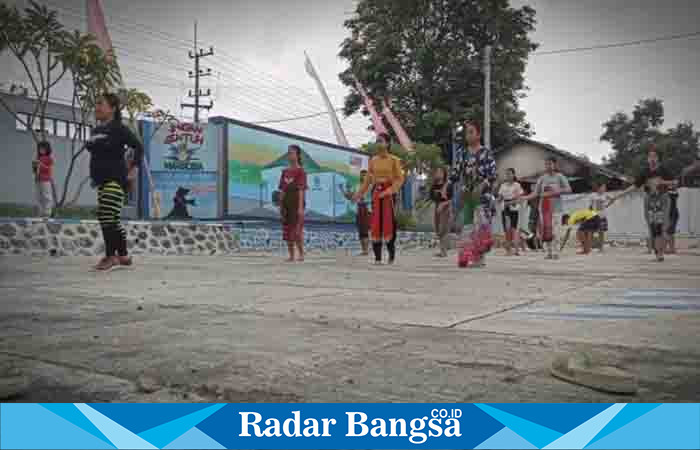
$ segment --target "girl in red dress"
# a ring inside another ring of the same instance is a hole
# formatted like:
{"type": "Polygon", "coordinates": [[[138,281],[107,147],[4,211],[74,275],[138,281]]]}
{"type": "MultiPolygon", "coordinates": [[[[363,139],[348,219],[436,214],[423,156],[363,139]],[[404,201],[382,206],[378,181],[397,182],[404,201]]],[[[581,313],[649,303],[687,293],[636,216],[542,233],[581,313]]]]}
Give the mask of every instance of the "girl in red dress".
{"type": "Polygon", "coordinates": [[[303,234],[305,195],[307,187],[307,177],[302,165],[301,147],[291,144],[288,148],[288,156],[289,166],[283,170],[280,178],[279,187],[281,194],[280,209],[283,228],[283,238],[287,243],[289,254],[288,262],[293,262],[295,258],[295,247],[298,248],[299,255],[298,261],[302,262],[304,258],[304,238],[303,234]]]}

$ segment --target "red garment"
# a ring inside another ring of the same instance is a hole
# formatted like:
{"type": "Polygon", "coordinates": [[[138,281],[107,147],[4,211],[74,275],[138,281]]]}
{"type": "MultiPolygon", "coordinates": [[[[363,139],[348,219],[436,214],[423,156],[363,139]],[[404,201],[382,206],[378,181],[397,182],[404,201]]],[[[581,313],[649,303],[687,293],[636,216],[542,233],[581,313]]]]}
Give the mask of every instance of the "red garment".
{"type": "Polygon", "coordinates": [[[307,183],[307,177],[305,172],[303,168],[299,167],[300,168],[285,168],[282,172],[278,188],[281,192],[286,192],[291,183],[295,183],[298,190],[305,190],[308,188],[307,183]]]}
{"type": "Polygon", "coordinates": [[[552,199],[551,197],[547,197],[542,199],[541,205],[540,218],[540,232],[541,238],[543,242],[551,242],[553,239],[553,230],[554,226],[553,222],[552,199]]]}
{"type": "Polygon", "coordinates": [[[38,181],[43,182],[48,182],[52,180],[53,172],[53,160],[51,156],[47,155],[43,155],[38,158],[39,162],[38,175],[38,181]]]}
{"type": "MultiPolygon", "coordinates": [[[[305,191],[307,188],[307,177],[303,168],[285,168],[281,175],[278,189],[286,194],[291,189],[291,195],[298,195],[298,191],[305,191]]],[[[288,242],[294,242],[299,240],[303,240],[303,232],[304,216],[303,212],[305,200],[301,205],[302,214],[297,214],[293,223],[283,223],[283,239],[288,242]]]]}
{"type": "Polygon", "coordinates": [[[392,188],[391,183],[383,183],[375,185],[372,195],[372,199],[373,211],[371,215],[371,238],[374,242],[387,241],[391,241],[393,237],[394,227],[394,204],[392,195],[388,195],[383,198],[379,198],[379,194],[384,191],[392,188]]]}

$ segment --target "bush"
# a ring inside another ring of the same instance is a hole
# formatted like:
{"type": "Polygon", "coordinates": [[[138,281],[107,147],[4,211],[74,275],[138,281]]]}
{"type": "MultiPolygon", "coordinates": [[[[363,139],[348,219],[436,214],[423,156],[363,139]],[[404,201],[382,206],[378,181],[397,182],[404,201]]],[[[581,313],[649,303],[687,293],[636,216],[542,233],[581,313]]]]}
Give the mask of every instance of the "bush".
{"type": "Polygon", "coordinates": [[[417,226],[415,218],[408,212],[404,212],[402,211],[397,213],[396,219],[397,221],[397,226],[400,231],[416,231],[416,226],[417,226]]]}

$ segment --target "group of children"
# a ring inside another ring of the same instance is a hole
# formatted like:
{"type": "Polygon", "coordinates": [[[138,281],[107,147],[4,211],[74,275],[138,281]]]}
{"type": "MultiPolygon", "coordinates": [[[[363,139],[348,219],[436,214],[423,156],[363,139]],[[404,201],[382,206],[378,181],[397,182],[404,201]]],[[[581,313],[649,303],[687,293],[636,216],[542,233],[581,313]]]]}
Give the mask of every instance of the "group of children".
{"type": "MultiPolygon", "coordinates": [[[[517,179],[515,169],[511,168],[506,170],[504,180],[494,193],[493,199],[500,204],[502,225],[505,237],[504,246],[507,256],[518,256],[528,248],[535,251],[545,251],[547,259],[557,259],[568,238],[564,233],[566,226],[579,225],[576,235],[581,247],[578,254],[589,254],[592,250],[595,234],[601,243],[599,248],[602,252],[608,227],[605,210],[614,200],[607,192],[605,183],[596,183],[587,205],[587,214],[572,216],[564,213],[561,195],[572,192],[571,187],[566,177],[559,172],[556,159],[552,157],[545,160],[545,171],[532,188],[526,191],[517,179]],[[519,227],[520,217],[525,205],[529,205],[528,231],[519,227]]],[[[448,225],[454,216],[450,209],[450,203],[452,199],[452,185],[448,183],[446,169],[439,168],[434,171],[430,195],[435,205],[434,214],[434,228],[440,243],[439,252],[434,256],[443,257],[447,255],[447,235],[450,229],[448,225]]]]}

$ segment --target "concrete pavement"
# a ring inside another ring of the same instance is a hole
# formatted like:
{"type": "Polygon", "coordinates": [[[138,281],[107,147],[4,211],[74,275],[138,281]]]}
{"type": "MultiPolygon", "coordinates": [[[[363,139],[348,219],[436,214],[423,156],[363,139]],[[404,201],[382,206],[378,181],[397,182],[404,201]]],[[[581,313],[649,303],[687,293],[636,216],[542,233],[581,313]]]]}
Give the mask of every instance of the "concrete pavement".
{"type": "Polygon", "coordinates": [[[365,258],[332,253],[310,255],[304,264],[284,264],[279,257],[249,254],[232,257],[147,257],[137,261],[136,269],[100,274],[86,270],[94,261],[81,257],[52,259],[23,257],[0,257],[0,396],[9,401],[96,401],[439,402],[642,402],[700,401],[700,252],[689,249],[659,265],[639,249],[614,249],[584,258],[567,253],[560,261],[545,261],[540,253],[517,257],[491,256],[485,269],[458,269],[454,256],[435,260],[426,249],[403,252],[395,266],[372,267],[365,258]],[[581,349],[595,352],[610,363],[639,374],[641,391],[634,397],[608,395],[553,379],[547,372],[553,353],[581,349]]]}

